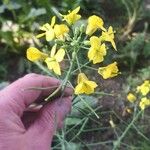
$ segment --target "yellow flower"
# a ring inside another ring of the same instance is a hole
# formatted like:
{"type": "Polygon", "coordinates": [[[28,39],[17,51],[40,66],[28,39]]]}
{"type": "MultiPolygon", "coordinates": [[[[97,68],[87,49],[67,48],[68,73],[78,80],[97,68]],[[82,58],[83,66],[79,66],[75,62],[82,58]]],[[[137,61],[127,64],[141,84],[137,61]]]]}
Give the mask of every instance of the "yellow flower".
{"type": "Polygon", "coordinates": [[[107,30],[103,27],[104,23],[102,19],[102,18],[99,17],[95,15],[93,15],[89,17],[88,20],[88,24],[86,30],[86,34],[90,36],[91,35],[98,29],[100,29],[105,31],[107,30]]]}
{"type": "Polygon", "coordinates": [[[139,104],[139,106],[143,111],[146,107],[150,106],[150,99],[149,99],[145,97],[143,98],[142,98],[139,104]]]}
{"type": "Polygon", "coordinates": [[[27,54],[26,52],[27,56],[27,59],[31,61],[35,61],[43,59],[45,59],[49,56],[48,55],[42,52],[36,48],[35,47],[31,47],[27,49],[27,54]]]}
{"type": "Polygon", "coordinates": [[[80,6],[78,7],[72,11],[69,11],[69,14],[65,15],[60,14],[62,17],[63,15],[63,20],[64,20],[70,25],[74,24],[75,22],[81,18],[81,15],[77,14],[79,12],[80,8],[80,6]]]}
{"type": "Polygon", "coordinates": [[[41,28],[40,26],[40,30],[44,31],[44,33],[39,34],[35,37],[40,38],[42,38],[40,37],[46,36],[46,40],[49,41],[53,40],[55,37],[55,33],[53,28],[56,20],[56,17],[54,16],[51,21],[51,24],[48,23],[44,24],[41,28]]]}
{"type": "Polygon", "coordinates": [[[91,46],[88,52],[88,55],[89,61],[93,61],[93,64],[99,63],[103,61],[104,59],[105,54],[106,56],[106,47],[104,43],[101,45],[101,42],[99,38],[95,36],[92,36],[90,39],[91,46]]]}
{"type": "Polygon", "coordinates": [[[61,75],[61,72],[59,62],[61,62],[63,59],[65,55],[65,50],[61,48],[61,49],[58,50],[56,54],[56,46],[55,44],[52,48],[51,52],[50,57],[46,58],[46,60],[45,61],[49,69],[54,71],[56,74],[61,75]]]}
{"type": "Polygon", "coordinates": [[[145,80],[143,84],[137,87],[137,92],[141,92],[143,96],[147,95],[150,91],[150,81],[149,80],[145,80]]]}
{"type": "Polygon", "coordinates": [[[63,24],[58,25],[57,23],[54,27],[54,30],[56,37],[63,40],[65,35],[69,32],[69,27],[68,29],[67,25],[63,24]]]}
{"type": "Polygon", "coordinates": [[[100,38],[104,41],[112,42],[111,43],[112,45],[115,50],[117,50],[116,45],[114,41],[114,35],[115,31],[114,33],[113,29],[111,25],[108,29],[108,31],[102,32],[102,36],[100,38]]]}
{"type": "Polygon", "coordinates": [[[81,94],[85,93],[86,94],[90,94],[94,92],[94,90],[98,85],[93,81],[88,80],[88,79],[84,73],[80,73],[78,76],[78,81],[77,82],[78,84],[75,88],[75,94],[81,94]]]}
{"type": "Polygon", "coordinates": [[[132,103],[136,100],[136,96],[134,94],[130,93],[127,95],[127,100],[132,103]]]}
{"type": "Polygon", "coordinates": [[[105,67],[99,67],[98,72],[101,76],[102,75],[103,78],[106,79],[114,77],[118,75],[119,74],[118,70],[119,71],[117,66],[117,62],[115,62],[105,67]]]}

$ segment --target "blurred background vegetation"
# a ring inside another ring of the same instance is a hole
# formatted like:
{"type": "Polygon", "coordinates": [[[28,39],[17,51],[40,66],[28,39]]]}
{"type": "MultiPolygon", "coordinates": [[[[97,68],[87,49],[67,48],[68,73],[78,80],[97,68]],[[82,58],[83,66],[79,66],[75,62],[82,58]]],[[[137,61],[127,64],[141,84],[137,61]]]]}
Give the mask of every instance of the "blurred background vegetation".
{"type": "MultiPolygon", "coordinates": [[[[80,116],[76,115],[67,119],[66,126],[66,130],[56,136],[53,143],[53,149],[61,149],[60,147],[61,143],[66,142],[68,150],[88,149],[97,150],[111,150],[113,144],[112,140],[116,138],[120,135],[132,118],[132,114],[123,114],[126,104],[126,95],[135,85],[139,84],[146,79],[150,79],[150,4],[149,0],[72,0],[59,0],[55,1],[49,0],[1,0],[0,3],[0,81],[2,87],[4,82],[11,82],[27,73],[32,72],[40,73],[41,71],[33,64],[26,60],[26,50],[29,46],[34,45],[41,48],[42,44],[34,37],[38,32],[39,26],[46,22],[49,22],[51,17],[55,14],[57,16],[59,12],[64,13],[79,6],[81,7],[80,14],[82,14],[82,19],[87,19],[87,17],[93,14],[101,16],[104,20],[107,26],[112,25],[116,31],[116,40],[118,52],[112,57],[111,52],[107,59],[111,58],[117,61],[122,74],[118,77],[104,81],[98,77],[98,81],[102,88],[102,90],[113,95],[114,96],[106,95],[97,96],[96,101],[99,107],[96,107],[101,117],[99,120],[95,119],[80,103],[80,107],[75,105],[76,108],[80,116]],[[109,121],[112,117],[117,127],[116,129],[111,128],[109,121]]],[[[136,123],[136,128],[131,129],[122,143],[120,149],[131,150],[150,150],[150,130],[149,128],[150,124],[148,111],[143,118],[136,123]]]]}

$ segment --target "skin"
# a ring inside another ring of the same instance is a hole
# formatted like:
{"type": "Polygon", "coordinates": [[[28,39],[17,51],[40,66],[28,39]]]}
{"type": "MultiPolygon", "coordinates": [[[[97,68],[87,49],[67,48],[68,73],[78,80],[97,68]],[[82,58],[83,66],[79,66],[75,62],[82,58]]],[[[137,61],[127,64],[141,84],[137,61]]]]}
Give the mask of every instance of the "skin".
{"type": "Polygon", "coordinates": [[[52,88],[48,88],[44,90],[28,90],[29,88],[34,87],[50,87],[57,86],[61,83],[57,79],[41,75],[33,74],[29,74],[19,79],[1,91],[0,92],[0,149],[7,150],[51,150],[51,144],[53,136],[57,128],[59,128],[63,125],[63,121],[67,114],[70,112],[71,108],[72,90],[67,87],[64,92],[63,97],[59,97],[43,106],[36,105],[36,107],[31,107],[31,104],[39,102],[45,98],[52,92],[52,88]]]}

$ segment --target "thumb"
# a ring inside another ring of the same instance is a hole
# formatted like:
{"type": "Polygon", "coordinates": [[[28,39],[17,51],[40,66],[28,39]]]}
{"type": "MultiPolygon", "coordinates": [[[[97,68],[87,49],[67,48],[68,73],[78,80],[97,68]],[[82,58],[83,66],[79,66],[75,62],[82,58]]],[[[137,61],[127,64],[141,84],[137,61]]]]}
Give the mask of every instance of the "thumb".
{"type": "Polygon", "coordinates": [[[72,97],[70,96],[66,97],[64,97],[57,99],[50,103],[46,105],[40,110],[39,115],[37,119],[30,127],[28,132],[31,132],[33,134],[41,135],[41,133],[51,137],[52,136],[53,136],[57,128],[59,128],[63,125],[63,121],[68,113],[70,112],[71,108],[71,103],[72,97]]]}

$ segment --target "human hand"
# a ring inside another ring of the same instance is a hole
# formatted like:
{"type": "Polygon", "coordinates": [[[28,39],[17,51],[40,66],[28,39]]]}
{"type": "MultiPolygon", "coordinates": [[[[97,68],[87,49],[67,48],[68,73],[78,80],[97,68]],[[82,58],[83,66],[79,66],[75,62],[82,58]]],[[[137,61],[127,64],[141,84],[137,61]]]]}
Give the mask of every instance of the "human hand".
{"type": "Polygon", "coordinates": [[[52,91],[51,89],[41,90],[24,90],[33,87],[46,87],[57,86],[61,83],[57,79],[41,75],[33,74],[29,74],[24,77],[16,81],[1,91],[0,92],[0,150],[49,150],[51,145],[52,138],[57,128],[62,126],[65,116],[70,112],[71,106],[71,100],[72,90],[68,88],[65,89],[64,97],[58,98],[47,104],[40,109],[38,109],[34,112],[30,111],[26,111],[30,104],[34,103],[47,97],[52,91]]]}

